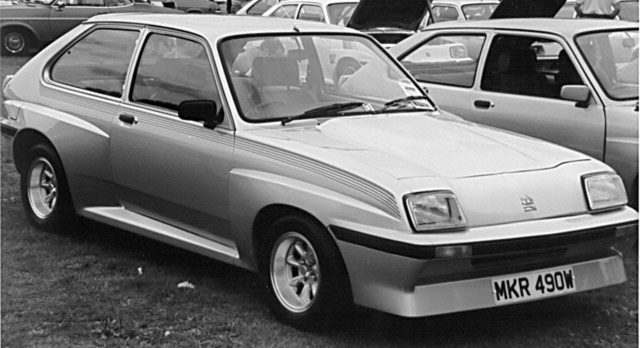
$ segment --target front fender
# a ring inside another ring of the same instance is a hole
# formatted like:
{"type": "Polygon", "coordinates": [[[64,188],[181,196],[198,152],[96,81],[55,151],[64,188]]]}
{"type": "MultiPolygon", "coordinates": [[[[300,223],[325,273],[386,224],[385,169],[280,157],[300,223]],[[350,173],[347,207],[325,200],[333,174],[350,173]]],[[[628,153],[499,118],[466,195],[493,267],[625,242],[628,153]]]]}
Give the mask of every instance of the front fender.
{"type": "Polygon", "coordinates": [[[632,193],[637,196],[637,192],[632,192],[634,182],[638,177],[638,150],[639,146],[637,137],[612,137],[607,139],[606,144],[605,162],[613,168],[620,175],[623,180],[627,193],[631,199],[633,198],[632,193]]]}
{"type": "Polygon", "coordinates": [[[405,230],[410,233],[409,226],[397,217],[375,207],[340,193],[310,183],[271,173],[246,169],[234,169],[230,174],[230,214],[231,230],[236,241],[240,257],[256,271],[255,256],[257,254],[253,244],[253,224],[260,211],[273,205],[288,206],[301,210],[313,216],[325,226],[333,225],[344,226],[350,222],[378,228],[385,228],[391,230],[405,230]]]}
{"type": "Polygon", "coordinates": [[[3,21],[0,25],[0,31],[4,31],[8,28],[20,28],[24,30],[29,31],[38,42],[50,41],[52,39],[45,34],[50,32],[48,26],[43,26],[45,17],[41,20],[33,21],[14,21],[16,20],[3,21]]]}

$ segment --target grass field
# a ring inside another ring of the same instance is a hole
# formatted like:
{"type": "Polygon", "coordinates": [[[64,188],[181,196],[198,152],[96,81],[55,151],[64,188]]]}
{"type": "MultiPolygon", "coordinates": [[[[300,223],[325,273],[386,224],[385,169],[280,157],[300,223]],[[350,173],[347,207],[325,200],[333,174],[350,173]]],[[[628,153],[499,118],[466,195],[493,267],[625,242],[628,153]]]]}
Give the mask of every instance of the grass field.
{"type": "MultiPolygon", "coordinates": [[[[280,324],[273,319],[261,298],[262,290],[254,274],[116,229],[84,220],[65,231],[45,232],[36,230],[29,225],[22,211],[18,176],[12,163],[10,139],[2,135],[1,202],[1,347],[6,348],[39,347],[65,348],[78,347],[411,347],[547,347],[562,348],[585,347],[638,347],[638,254],[627,255],[625,262],[629,281],[621,285],[560,298],[514,306],[420,319],[408,320],[365,310],[355,311],[352,316],[340,318],[340,329],[329,332],[302,332],[280,324]],[[180,289],[176,285],[186,280],[194,285],[195,289],[180,289]]],[[[3,58],[1,62],[2,77],[17,71],[25,59],[3,58]]]]}

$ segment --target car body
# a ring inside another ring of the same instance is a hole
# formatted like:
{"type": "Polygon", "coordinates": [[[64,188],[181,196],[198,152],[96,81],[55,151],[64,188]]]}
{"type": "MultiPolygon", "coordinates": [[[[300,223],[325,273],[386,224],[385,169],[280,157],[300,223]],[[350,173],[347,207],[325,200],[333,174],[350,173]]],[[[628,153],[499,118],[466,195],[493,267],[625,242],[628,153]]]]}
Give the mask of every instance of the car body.
{"type": "Polygon", "coordinates": [[[263,16],[315,21],[330,24],[345,26],[349,21],[354,10],[358,3],[358,0],[285,0],[275,5],[266,11],[263,16]]]}
{"type": "Polygon", "coordinates": [[[49,43],[90,17],[99,14],[132,12],[136,13],[151,12],[178,12],[175,10],[146,3],[137,3],[131,0],[47,0],[32,2],[23,2],[10,6],[5,7],[0,13],[1,53],[5,55],[15,55],[28,53],[32,49],[49,43]]]}
{"type": "Polygon", "coordinates": [[[433,26],[393,48],[392,52],[430,92],[441,107],[468,120],[540,138],[580,151],[609,164],[622,176],[631,202],[637,207],[638,175],[638,104],[637,83],[638,47],[638,27],[626,21],[553,19],[540,18],[532,19],[522,18],[473,22],[451,22],[433,26]],[[418,52],[429,46],[444,39],[465,45],[473,63],[414,61],[412,52],[418,52]],[[602,47],[609,46],[609,54],[598,61],[607,68],[600,68],[592,51],[598,48],[595,42],[603,42],[602,47]],[[562,93],[565,85],[576,86],[585,93],[580,100],[562,93]],[[610,33],[610,40],[591,35],[604,32],[610,33]],[[582,41],[594,37],[589,47],[582,41]]]}
{"type": "Polygon", "coordinates": [[[3,83],[4,105],[3,130],[13,130],[14,162],[21,176],[21,192],[27,218],[37,228],[56,229],[77,214],[202,254],[259,273],[267,292],[267,301],[276,317],[292,326],[309,327],[327,320],[324,314],[345,309],[351,303],[402,316],[415,317],[498,306],[594,289],[625,282],[623,255],[637,240],[637,212],[626,206],[626,195],[620,179],[607,165],[585,155],[547,142],[463,121],[439,109],[398,62],[370,36],[339,26],[261,17],[221,16],[214,22],[202,15],[132,15],[95,16],[43,50],[3,83]],[[335,85],[319,65],[331,59],[324,47],[344,46],[369,58],[365,65],[335,85]],[[259,47],[263,53],[253,56],[242,55],[244,47],[259,47]]]}

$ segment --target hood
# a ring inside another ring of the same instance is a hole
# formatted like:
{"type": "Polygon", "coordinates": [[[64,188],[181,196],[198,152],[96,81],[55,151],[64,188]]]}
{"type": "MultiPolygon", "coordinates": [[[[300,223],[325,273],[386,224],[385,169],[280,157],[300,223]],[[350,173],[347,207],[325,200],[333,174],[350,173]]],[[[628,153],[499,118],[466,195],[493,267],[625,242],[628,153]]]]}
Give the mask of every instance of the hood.
{"type": "Polygon", "coordinates": [[[428,10],[430,2],[429,0],[360,0],[347,26],[359,30],[368,30],[376,28],[394,28],[415,31],[418,29],[420,23],[428,10]]]}
{"type": "Polygon", "coordinates": [[[421,114],[395,114],[390,116],[353,117],[332,119],[315,128],[283,128],[283,131],[269,132],[269,137],[281,137],[282,145],[288,148],[306,149],[305,154],[314,158],[329,159],[335,166],[346,168],[354,161],[398,179],[422,177],[458,178],[537,170],[555,167],[563,163],[588,159],[584,155],[535,139],[462,121],[439,119],[421,114]],[[304,146],[291,146],[292,141],[304,146]]]}
{"type": "Polygon", "coordinates": [[[490,17],[491,19],[510,18],[539,18],[543,17],[548,18],[553,18],[564,4],[565,4],[566,0],[501,0],[500,3],[490,17]]]}

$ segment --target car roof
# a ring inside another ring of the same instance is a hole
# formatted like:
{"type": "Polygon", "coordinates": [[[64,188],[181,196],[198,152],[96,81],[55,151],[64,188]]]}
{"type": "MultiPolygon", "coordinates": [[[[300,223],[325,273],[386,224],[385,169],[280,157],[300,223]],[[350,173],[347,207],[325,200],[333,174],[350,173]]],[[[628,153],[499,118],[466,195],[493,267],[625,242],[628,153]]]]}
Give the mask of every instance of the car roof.
{"type": "Polygon", "coordinates": [[[311,21],[293,21],[289,19],[257,16],[234,16],[187,14],[155,14],[124,13],[120,14],[108,14],[91,17],[85,23],[122,23],[147,25],[191,32],[205,37],[212,41],[216,41],[220,38],[234,35],[278,33],[332,32],[345,33],[345,32],[358,33],[357,31],[348,28],[311,21]]]}
{"type": "Polygon", "coordinates": [[[592,31],[620,28],[637,28],[637,24],[629,22],[608,20],[609,19],[567,19],[545,18],[517,18],[513,19],[496,19],[469,21],[452,21],[436,23],[428,27],[423,31],[429,31],[441,29],[450,29],[454,28],[467,29],[477,28],[478,29],[508,29],[539,32],[549,32],[558,34],[567,37],[571,37],[578,33],[592,31]]]}

